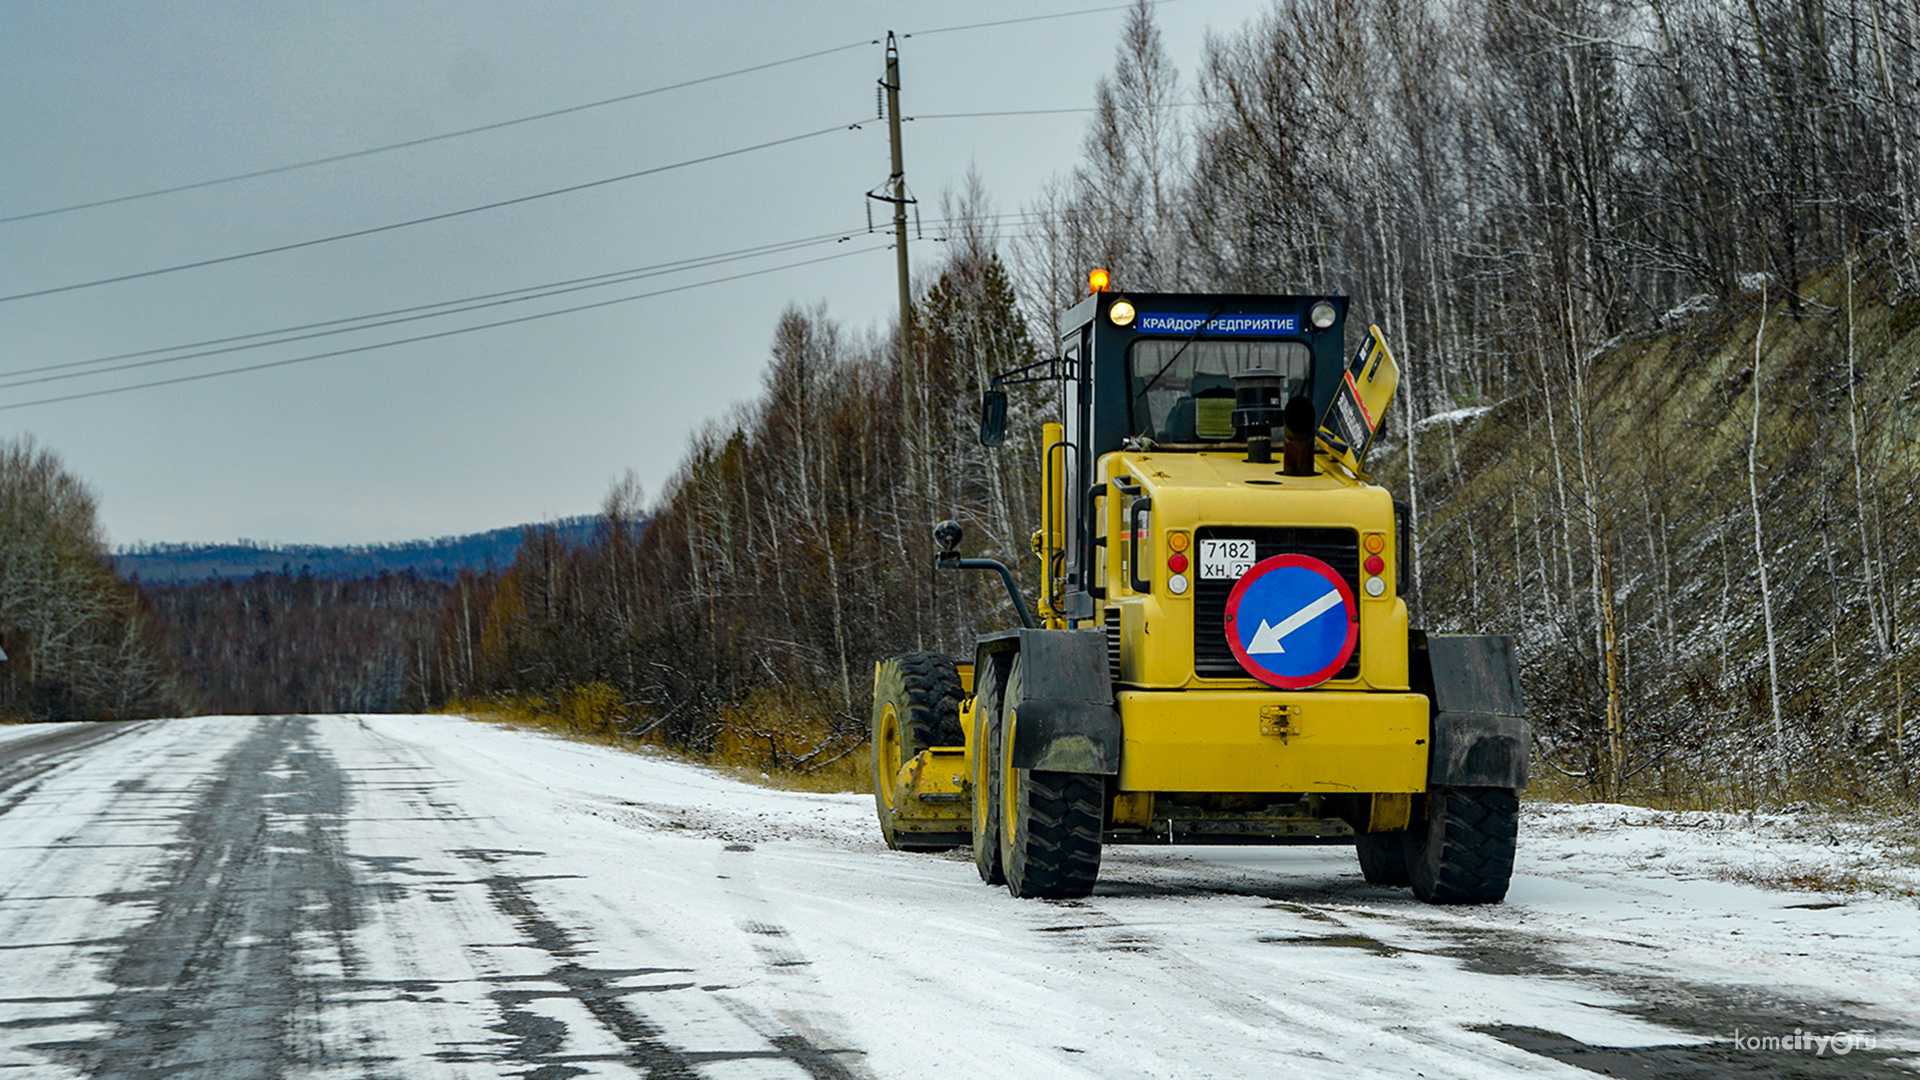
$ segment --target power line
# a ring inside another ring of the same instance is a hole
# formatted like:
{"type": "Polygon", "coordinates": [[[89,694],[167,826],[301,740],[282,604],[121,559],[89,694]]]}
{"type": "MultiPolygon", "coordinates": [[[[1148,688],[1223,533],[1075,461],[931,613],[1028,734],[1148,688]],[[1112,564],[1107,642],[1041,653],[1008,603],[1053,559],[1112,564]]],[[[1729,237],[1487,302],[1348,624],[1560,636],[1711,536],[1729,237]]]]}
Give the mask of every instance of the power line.
{"type": "MultiPolygon", "coordinates": [[[[1130,9],[1134,4],[1121,4],[1063,12],[945,27],[902,33],[903,38],[1009,25],[1130,9]]],[[[1151,0],[1149,6],[1158,6],[1175,0],[1151,0]]]]}
{"type": "Polygon", "coordinates": [[[926,119],[945,119],[964,118],[1089,113],[1097,111],[1091,107],[1072,108],[992,111],[931,114],[919,114],[902,118],[907,121],[926,119]]]}
{"type": "MultiPolygon", "coordinates": [[[[853,228],[734,250],[405,307],[209,339],[0,372],[1,389],[121,371],[352,332],[568,293],[796,250],[829,242],[845,242],[862,231],[853,228]],[[168,353],[182,354],[133,364],[116,363],[168,353]],[[49,372],[71,372],[42,378],[20,378],[49,372]],[[73,372],[82,367],[95,370],[73,372]],[[117,364],[106,369],[97,365],[117,364]]],[[[979,217],[973,223],[982,226],[1031,225],[1037,215],[1030,211],[1013,211],[979,217]]],[[[957,221],[939,217],[929,223],[935,228],[953,229],[957,221]]]]}
{"type": "MultiPolygon", "coordinates": [[[[626,94],[448,132],[192,182],[8,216],[0,216],[0,225],[15,223],[201,189],[316,167],[478,134],[634,100],[826,56],[879,43],[868,39],[626,94]]],[[[1065,12],[906,32],[903,37],[922,36],[1123,10],[1133,5],[1113,5],[1065,12]]],[[[1154,6],[1174,0],[1155,0],[1154,6]]],[[[1017,115],[1011,113],[975,115],[1017,115]]]]}
{"type": "Polygon", "coordinates": [[[605,99],[454,131],[205,180],[0,218],[1,225],[178,193],[304,169],[432,143],[556,117],[756,72],[874,44],[868,39],[813,52],[605,99]]]}
{"type": "Polygon", "coordinates": [[[33,298],[189,270],[371,235],[505,207],[629,180],[805,140],[840,131],[859,129],[864,119],[836,125],[801,134],[642,170],[494,202],[329,236],[144,271],[2,296],[0,302],[33,298]]]}
{"type": "Polygon", "coordinates": [[[466,327],[320,353],[222,370],[9,404],[0,405],[1,411],[116,394],[298,364],[444,338],[690,290],[882,250],[883,246],[858,249],[818,258],[640,294],[466,327]]]}
{"type": "MultiPolygon", "coordinates": [[[[1078,107],[1070,108],[1014,110],[944,113],[925,113],[904,117],[905,121],[928,119],[948,119],[1067,114],[1086,114],[1101,111],[1095,107],[1078,107]]],[[[1203,102],[1167,102],[1164,107],[1194,107],[1203,104],[1203,102]]]]}
{"type": "MultiPolygon", "coordinates": [[[[186,350],[199,349],[332,327],[343,327],[332,334],[390,324],[370,321],[443,309],[436,314],[450,314],[474,308],[455,307],[507,297],[533,299],[583,288],[623,283],[645,277],[700,268],[763,255],[778,254],[819,243],[849,239],[860,231],[853,229],[650,265],[359,315],[85,359],[0,372],[1,379],[97,365],[186,350]]],[[[241,347],[262,347],[305,338],[288,337],[241,347]]],[[[169,359],[186,359],[213,354],[198,353],[169,359]]],[[[0,383],[1,388],[25,383],[0,383]]]]}
{"type": "MultiPolygon", "coordinates": [[[[841,234],[832,237],[780,244],[705,259],[683,260],[676,263],[519,290],[474,299],[480,302],[452,301],[402,310],[417,312],[392,318],[372,315],[311,325],[331,325],[335,328],[304,333],[273,331],[241,337],[269,337],[273,340],[256,341],[102,367],[0,382],[0,390],[107,374],[256,349],[464,313],[618,284],[796,250],[822,243],[851,239],[851,235],[841,234]],[[340,326],[343,321],[359,325],[340,326]],[[273,337],[280,332],[290,336],[273,337]]],[[[102,363],[127,357],[174,351],[177,347],[90,361],[82,361],[11,373],[6,376],[102,363]]]]}

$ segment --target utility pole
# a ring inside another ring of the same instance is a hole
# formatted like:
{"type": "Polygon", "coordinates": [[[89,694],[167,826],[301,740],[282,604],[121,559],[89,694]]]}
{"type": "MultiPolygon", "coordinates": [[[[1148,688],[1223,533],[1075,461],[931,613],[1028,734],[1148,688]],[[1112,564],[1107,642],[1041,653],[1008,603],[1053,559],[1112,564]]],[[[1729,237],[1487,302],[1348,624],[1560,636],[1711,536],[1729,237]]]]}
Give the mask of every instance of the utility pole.
{"type": "MultiPolygon", "coordinates": [[[[918,451],[928,429],[921,408],[914,359],[910,271],[907,230],[907,205],[911,202],[905,180],[901,126],[899,56],[895,33],[889,30],[886,41],[885,73],[879,84],[885,95],[890,140],[891,172],[882,192],[868,191],[868,197],[892,204],[898,282],[900,326],[898,378],[909,463],[909,489],[919,496],[917,501],[929,511],[926,521],[931,524],[934,492],[933,454],[918,451]]],[[[927,625],[916,590],[914,620],[916,626],[927,625]]]]}
{"type": "Polygon", "coordinates": [[[900,359],[904,390],[912,368],[910,272],[907,242],[907,206],[909,202],[904,173],[899,97],[900,85],[898,49],[894,33],[890,30],[887,37],[885,77],[879,83],[886,93],[891,155],[891,175],[885,187],[886,194],[868,193],[869,197],[893,204],[901,332],[900,359]]]}

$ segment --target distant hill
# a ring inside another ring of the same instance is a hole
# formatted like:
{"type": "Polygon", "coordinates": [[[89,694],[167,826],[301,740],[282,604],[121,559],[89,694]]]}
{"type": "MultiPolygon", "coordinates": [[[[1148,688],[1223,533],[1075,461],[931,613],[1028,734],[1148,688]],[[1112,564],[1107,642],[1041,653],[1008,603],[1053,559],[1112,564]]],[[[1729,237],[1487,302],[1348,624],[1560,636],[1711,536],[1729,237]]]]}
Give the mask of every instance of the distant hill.
{"type": "Polygon", "coordinates": [[[243,540],[225,544],[140,544],[116,551],[113,562],[120,575],[154,584],[188,583],[213,579],[245,579],[257,573],[309,573],[316,577],[338,579],[375,577],[383,573],[411,572],[430,580],[453,581],[462,570],[503,570],[513,561],[526,528],[552,530],[566,542],[583,546],[597,540],[604,525],[598,516],[578,516],[532,526],[513,526],[474,534],[387,544],[350,546],[275,545],[243,540]]]}

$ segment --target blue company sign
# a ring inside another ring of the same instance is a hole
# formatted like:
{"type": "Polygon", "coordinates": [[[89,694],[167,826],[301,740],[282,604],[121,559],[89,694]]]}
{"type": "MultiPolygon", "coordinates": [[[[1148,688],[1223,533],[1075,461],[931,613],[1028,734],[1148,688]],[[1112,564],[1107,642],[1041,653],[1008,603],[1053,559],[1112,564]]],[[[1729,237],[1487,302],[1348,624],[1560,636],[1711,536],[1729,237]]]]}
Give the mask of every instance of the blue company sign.
{"type": "Polygon", "coordinates": [[[1143,313],[1137,316],[1134,328],[1137,332],[1147,334],[1176,334],[1191,335],[1205,323],[1205,328],[1199,336],[1264,336],[1300,333],[1298,315],[1218,315],[1209,324],[1205,314],[1169,313],[1143,313]]]}
{"type": "Polygon", "coordinates": [[[1325,682],[1345,665],[1357,642],[1358,623],[1355,599],[1347,583],[1327,563],[1304,554],[1282,554],[1260,561],[1243,574],[1230,593],[1225,612],[1225,633],[1234,655],[1251,675],[1270,685],[1285,689],[1304,689],[1325,682]]]}

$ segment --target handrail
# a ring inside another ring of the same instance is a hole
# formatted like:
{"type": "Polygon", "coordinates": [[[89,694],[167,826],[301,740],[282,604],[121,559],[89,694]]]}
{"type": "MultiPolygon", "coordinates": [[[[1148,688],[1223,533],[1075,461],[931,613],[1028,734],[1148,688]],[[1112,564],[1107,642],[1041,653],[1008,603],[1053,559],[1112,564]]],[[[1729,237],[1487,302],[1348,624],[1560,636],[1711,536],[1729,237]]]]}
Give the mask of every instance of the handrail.
{"type": "Polygon", "coordinates": [[[1150,496],[1135,499],[1128,509],[1129,559],[1128,573],[1130,586],[1136,593],[1149,593],[1152,587],[1150,578],[1144,580],[1139,576],[1140,564],[1139,550],[1140,524],[1140,515],[1151,510],[1152,500],[1150,496]]]}
{"type": "Polygon", "coordinates": [[[1056,550],[1064,555],[1067,539],[1064,534],[1067,508],[1064,492],[1068,469],[1067,451],[1076,449],[1070,440],[1061,439],[1048,446],[1043,456],[1043,500],[1045,507],[1044,530],[1049,549],[1043,554],[1043,594],[1048,609],[1057,615],[1064,609],[1064,577],[1056,578],[1054,574],[1054,559],[1056,550]],[[1062,450],[1060,480],[1063,496],[1058,502],[1060,517],[1057,529],[1054,520],[1055,507],[1054,492],[1053,456],[1056,449],[1062,450]],[[1060,586],[1056,592],[1056,581],[1060,586]]]}

